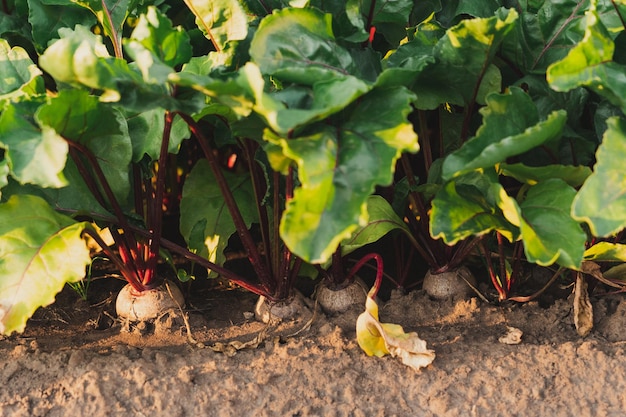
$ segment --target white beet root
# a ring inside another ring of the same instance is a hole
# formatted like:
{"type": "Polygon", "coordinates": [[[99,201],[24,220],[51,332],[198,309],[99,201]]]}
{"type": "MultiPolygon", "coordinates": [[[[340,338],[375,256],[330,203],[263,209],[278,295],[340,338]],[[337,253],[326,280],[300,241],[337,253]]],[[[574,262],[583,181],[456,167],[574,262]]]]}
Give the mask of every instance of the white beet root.
{"type": "Polygon", "coordinates": [[[306,308],[302,294],[296,291],[294,296],[288,300],[277,302],[271,302],[265,296],[260,296],[255,306],[254,312],[256,320],[265,323],[269,323],[275,321],[289,320],[300,316],[306,308]]]}
{"type": "Polygon", "coordinates": [[[179,289],[175,284],[169,282],[158,287],[138,293],[128,284],[122,288],[117,297],[116,304],[116,312],[118,317],[134,321],[143,321],[152,320],[158,317],[167,310],[176,309],[185,305],[184,297],[179,289]]]}
{"type": "Polygon", "coordinates": [[[367,286],[362,280],[357,278],[344,288],[336,289],[329,288],[327,284],[323,282],[319,285],[316,291],[316,299],[323,311],[329,314],[337,314],[345,312],[352,306],[356,304],[362,307],[365,303],[367,296],[367,286]]]}
{"type": "Polygon", "coordinates": [[[462,266],[460,268],[438,274],[434,274],[428,271],[424,279],[423,288],[430,297],[439,300],[451,298],[469,298],[474,293],[472,289],[467,283],[468,281],[472,286],[476,287],[477,283],[476,279],[468,268],[462,266]]]}

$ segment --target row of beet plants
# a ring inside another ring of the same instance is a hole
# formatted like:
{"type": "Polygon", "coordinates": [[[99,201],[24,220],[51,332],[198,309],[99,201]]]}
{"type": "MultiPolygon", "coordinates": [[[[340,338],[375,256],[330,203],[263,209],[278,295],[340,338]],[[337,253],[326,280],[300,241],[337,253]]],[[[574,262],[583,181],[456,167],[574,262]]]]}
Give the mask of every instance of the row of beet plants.
{"type": "MultiPolygon", "coordinates": [[[[127,281],[134,297],[161,285],[156,266],[165,253],[175,253],[275,303],[290,299],[296,276],[316,271],[332,289],[344,287],[355,277],[344,257],[391,232],[408,259],[416,254],[427,263],[434,278],[461,267],[470,254],[481,253],[500,300],[508,299],[525,262],[593,274],[607,284],[622,288],[621,263],[626,257],[620,234],[626,223],[626,186],[622,161],[626,156],[626,4],[621,0],[448,2],[399,0],[302,1],[194,0],[2,0],[0,12],[0,332],[22,331],[36,309],[51,302],[64,285],[81,280],[91,260],[85,236],[93,238],[127,281]],[[227,266],[227,247],[234,236],[256,274],[243,277],[227,266]],[[184,243],[163,238],[164,212],[177,214],[184,243]],[[105,228],[111,241],[102,238],[105,228]]],[[[363,348],[373,355],[389,352],[369,347],[363,348]]],[[[402,286],[402,267],[396,281],[402,286]]]]}

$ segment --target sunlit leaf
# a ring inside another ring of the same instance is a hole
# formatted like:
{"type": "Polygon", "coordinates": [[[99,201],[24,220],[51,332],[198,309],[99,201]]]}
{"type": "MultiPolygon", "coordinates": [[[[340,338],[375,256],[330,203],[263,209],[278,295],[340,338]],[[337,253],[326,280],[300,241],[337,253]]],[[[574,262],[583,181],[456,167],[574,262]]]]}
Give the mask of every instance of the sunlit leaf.
{"type": "Polygon", "coordinates": [[[147,82],[165,82],[169,74],[173,72],[173,68],[188,61],[193,56],[187,33],[183,31],[181,27],[173,28],[171,21],[154,7],[150,7],[146,14],[141,15],[137,24],[125,46],[128,51],[135,60],[147,82]]]}
{"type": "Polygon", "coordinates": [[[552,178],[558,178],[564,181],[569,185],[573,187],[580,187],[592,172],[590,168],[585,166],[545,165],[547,166],[533,167],[522,164],[509,164],[503,163],[498,165],[498,172],[502,175],[511,177],[523,183],[533,185],[539,182],[552,178]]]}
{"type": "Polygon", "coordinates": [[[19,97],[36,95],[44,93],[45,89],[41,70],[34,64],[25,50],[20,47],[11,47],[6,40],[0,38],[0,104],[9,99],[15,99],[19,97]]]}
{"type": "Polygon", "coordinates": [[[604,242],[598,242],[584,251],[584,259],[587,261],[597,261],[601,262],[606,261],[610,261],[617,262],[615,261],[626,262],[626,244],[604,242]]]}
{"type": "Polygon", "coordinates": [[[450,181],[440,188],[432,202],[432,210],[430,216],[430,233],[435,238],[442,238],[447,244],[452,245],[466,238],[483,235],[491,231],[497,230],[511,241],[516,240],[520,232],[507,219],[507,213],[511,210],[516,210],[517,205],[498,182],[488,176],[477,172],[473,172],[450,181]]]}
{"type": "MultiPolygon", "coordinates": [[[[130,165],[132,154],[132,147],[125,118],[119,110],[101,102],[95,97],[82,90],[67,90],[59,93],[58,97],[50,99],[49,103],[41,107],[37,114],[38,120],[43,124],[55,129],[58,134],[82,145],[93,153],[110,187],[120,204],[127,203],[131,189],[129,176],[131,171],[130,165]]],[[[99,206],[86,188],[84,181],[73,163],[68,162],[65,173],[71,185],[58,190],[56,205],[68,208],[92,209],[99,206]]]]}
{"type": "Polygon", "coordinates": [[[564,58],[569,52],[585,36],[585,13],[598,3],[597,8],[603,19],[613,32],[618,31],[623,25],[611,1],[563,0],[553,0],[551,1],[523,2],[516,6],[520,12],[521,19],[514,31],[507,37],[502,46],[502,55],[525,73],[545,74],[546,69],[552,64],[564,58]]]}
{"type": "Polygon", "coordinates": [[[626,168],[623,162],[626,157],[626,120],[619,118],[613,117],[607,120],[608,128],[604,135],[596,155],[596,162],[593,173],[582,186],[573,203],[572,214],[577,220],[586,222],[594,236],[608,236],[618,232],[626,226],[626,168]]]}
{"type": "Polygon", "coordinates": [[[287,96],[290,90],[283,90],[272,95],[268,94],[264,91],[265,83],[263,78],[257,67],[253,64],[247,64],[240,74],[246,77],[247,87],[255,99],[254,111],[260,115],[275,132],[285,135],[290,131],[301,126],[320,120],[345,109],[348,105],[371,89],[367,84],[358,78],[349,76],[315,82],[310,89],[300,90],[301,102],[290,100],[287,96]]]}
{"type": "Polygon", "coordinates": [[[404,230],[408,233],[410,233],[407,225],[394,211],[390,204],[381,196],[373,195],[368,198],[366,204],[367,204],[368,220],[367,224],[358,228],[350,238],[341,243],[342,254],[345,255],[368,244],[378,241],[382,237],[393,230],[404,230]]]}
{"type": "Polygon", "coordinates": [[[10,172],[10,168],[7,159],[0,161],[0,198],[2,198],[2,188],[8,184],[8,177],[10,172]]]}
{"type": "Polygon", "coordinates": [[[67,161],[68,146],[65,140],[50,127],[41,124],[35,119],[34,115],[39,103],[35,102],[12,103],[0,115],[0,147],[5,149],[6,166],[10,169],[11,176],[21,184],[34,184],[44,187],[63,187],[68,183],[63,171],[67,161]]]}
{"type": "Polygon", "coordinates": [[[75,282],[84,277],[86,267],[90,262],[89,251],[81,235],[86,225],[56,213],[41,199],[31,196],[13,196],[7,202],[0,204],[0,334],[10,334],[15,331],[22,332],[28,320],[37,308],[51,304],[66,282],[75,282]]]}
{"type": "Polygon", "coordinates": [[[516,9],[500,9],[494,17],[463,20],[455,26],[449,29],[437,43],[433,51],[436,61],[421,71],[412,89],[417,95],[416,105],[422,109],[432,109],[444,103],[466,105],[473,102],[484,103],[487,94],[501,91],[501,73],[492,63],[501,42],[514,26],[518,16],[516,9]]]}
{"type": "Polygon", "coordinates": [[[131,0],[70,0],[71,2],[81,6],[91,11],[97,19],[107,36],[118,41],[121,37],[122,27],[129,10],[128,10],[131,0]]]}
{"type": "Polygon", "coordinates": [[[514,87],[504,94],[492,94],[487,99],[487,107],[480,110],[483,115],[483,123],[476,133],[475,137],[466,142],[460,149],[447,156],[444,162],[442,175],[445,180],[478,168],[492,167],[512,156],[518,155],[551,140],[560,136],[566,121],[566,113],[562,111],[556,111],[552,113],[543,121],[539,121],[539,116],[536,108],[530,97],[520,89],[514,87]]]}
{"type": "Polygon", "coordinates": [[[605,97],[614,104],[618,106],[626,113],[626,66],[613,62],[613,56],[615,49],[615,45],[610,33],[601,20],[595,7],[590,7],[585,14],[585,27],[584,38],[573,48],[569,52],[565,58],[553,64],[548,68],[546,76],[552,88],[558,91],[567,91],[580,86],[587,86],[597,93],[605,97]]]}
{"type": "Polygon", "coordinates": [[[171,96],[168,86],[163,81],[172,70],[162,65],[158,67],[162,71],[158,82],[145,82],[140,71],[136,70],[123,59],[111,57],[100,36],[96,36],[85,27],[77,26],[75,30],[65,29],[60,31],[61,39],[55,42],[40,56],[39,65],[57,81],[79,87],[87,87],[100,92],[99,99],[104,102],[117,102],[131,110],[142,111],[159,107],[169,109],[185,109],[184,105],[171,96]]]}
{"type": "Polygon", "coordinates": [[[336,127],[325,124],[317,126],[314,133],[301,137],[286,139],[267,132],[266,140],[280,146],[284,155],[296,163],[301,186],[295,190],[294,197],[288,203],[281,222],[281,236],[290,249],[305,260],[311,262],[323,262],[331,256],[339,243],[367,221],[367,215],[365,202],[377,184],[383,185],[391,182],[396,160],[406,151],[414,152],[418,149],[417,136],[406,118],[409,111],[412,94],[403,88],[374,90],[363,97],[349,109],[345,118],[338,118],[336,127]]]}
{"type": "Polygon", "coordinates": [[[247,17],[243,8],[238,0],[184,0],[187,6],[196,17],[196,23],[200,29],[218,52],[224,49],[229,42],[241,40],[246,38],[248,30],[247,17]]]}
{"type": "Polygon", "coordinates": [[[315,9],[297,9],[287,8],[276,12],[262,20],[251,43],[250,52],[253,62],[257,64],[263,74],[268,74],[285,81],[295,82],[306,85],[311,85],[317,82],[333,80],[356,72],[356,68],[351,55],[348,51],[336,43],[333,33],[331,15],[322,13],[315,9]]]}

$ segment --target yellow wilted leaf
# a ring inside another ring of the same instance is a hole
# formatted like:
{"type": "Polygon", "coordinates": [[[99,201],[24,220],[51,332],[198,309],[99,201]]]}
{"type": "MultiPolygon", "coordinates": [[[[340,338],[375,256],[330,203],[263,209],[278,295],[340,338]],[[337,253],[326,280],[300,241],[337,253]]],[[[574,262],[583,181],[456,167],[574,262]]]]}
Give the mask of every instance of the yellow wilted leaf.
{"type": "Polygon", "coordinates": [[[433,350],[428,349],[425,341],[419,338],[416,332],[405,333],[403,329],[400,325],[388,323],[380,323],[378,316],[378,306],[372,297],[372,291],[371,290],[366,301],[366,310],[358,317],[356,325],[357,340],[360,347],[367,355],[381,357],[389,353],[393,357],[399,357],[405,365],[409,366],[416,370],[429,365],[435,358],[435,354],[433,350]]]}

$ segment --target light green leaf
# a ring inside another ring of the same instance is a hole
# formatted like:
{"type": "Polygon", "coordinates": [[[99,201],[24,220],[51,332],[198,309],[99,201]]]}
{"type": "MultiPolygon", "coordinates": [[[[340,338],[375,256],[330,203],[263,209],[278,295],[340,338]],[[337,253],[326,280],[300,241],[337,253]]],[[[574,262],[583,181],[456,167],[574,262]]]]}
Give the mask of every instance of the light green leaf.
{"type": "Polygon", "coordinates": [[[617,243],[603,242],[598,242],[584,251],[584,260],[588,261],[609,262],[626,262],[626,245],[617,243]]]}
{"type": "MultiPolygon", "coordinates": [[[[221,265],[225,260],[224,250],[230,237],[236,230],[230,213],[210,168],[206,160],[200,160],[196,164],[186,180],[180,205],[181,214],[180,221],[180,231],[192,251],[214,263],[221,265]]],[[[245,222],[248,227],[258,218],[255,203],[251,197],[254,193],[249,175],[238,175],[224,170],[225,176],[245,222]]]]}
{"type": "Polygon", "coordinates": [[[265,139],[281,147],[285,156],[295,161],[301,186],[295,190],[294,197],[288,203],[280,225],[281,236],[288,247],[305,261],[323,263],[330,257],[341,241],[348,237],[360,226],[367,222],[366,202],[376,185],[390,184],[395,163],[402,153],[418,151],[417,136],[407,119],[413,94],[401,87],[390,89],[376,89],[367,94],[347,110],[345,118],[339,118],[335,127],[325,124],[317,125],[315,132],[305,136],[286,139],[266,131],[265,139]]]}
{"type": "Polygon", "coordinates": [[[517,212],[517,205],[514,199],[508,196],[505,190],[496,180],[478,172],[472,172],[456,178],[450,181],[440,188],[432,202],[432,208],[430,218],[430,233],[435,238],[441,238],[449,245],[453,245],[460,241],[470,237],[483,235],[491,231],[497,230],[510,241],[518,240],[519,230],[507,221],[510,211],[517,212]]]}
{"type": "Polygon", "coordinates": [[[33,114],[38,106],[38,102],[22,102],[9,105],[0,116],[0,147],[5,149],[5,158],[12,177],[21,184],[34,184],[44,187],[51,187],[58,188],[67,185],[67,180],[63,172],[67,160],[68,148],[67,142],[51,128],[41,124],[34,120],[33,114]]]}
{"type": "Polygon", "coordinates": [[[593,173],[582,186],[573,203],[572,210],[572,216],[576,219],[587,223],[594,236],[607,236],[617,233],[626,226],[626,167],[624,163],[626,156],[626,121],[620,118],[612,117],[607,120],[607,128],[596,154],[596,162],[593,173]]]}
{"type": "Polygon", "coordinates": [[[593,7],[589,8],[585,14],[585,31],[584,38],[573,48],[569,52],[565,58],[553,64],[548,68],[546,76],[552,88],[558,91],[567,91],[580,86],[585,86],[605,97],[612,103],[618,106],[626,113],[626,66],[613,62],[613,56],[615,49],[615,45],[611,35],[601,20],[592,1],[593,7]]]}
{"type": "Polygon", "coordinates": [[[2,198],[2,188],[6,186],[8,183],[8,177],[10,173],[10,168],[7,160],[5,159],[0,161],[0,198],[2,198]]]}
{"type": "Polygon", "coordinates": [[[396,214],[391,206],[383,197],[376,195],[372,195],[366,201],[368,216],[368,222],[364,226],[360,226],[352,235],[350,238],[341,242],[342,255],[346,255],[368,244],[375,242],[393,230],[403,230],[407,233],[410,233],[409,229],[405,222],[396,214]]]}
{"type": "MultiPolygon", "coordinates": [[[[40,56],[38,65],[58,81],[79,87],[87,87],[101,93],[99,99],[104,102],[118,102],[129,110],[142,111],[156,108],[194,110],[183,107],[188,104],[194,107],[194,103],[181,103],[171,96],[168,85],[163,81],[172,70],[164,65],[154,67],[160,71],[158,78],[160,82],[145,82],[141,73],[128,64],[125,60],[111,57],[102,41],[101,37],[95,35],[86,28],[78,25],[74,30],[66,29],[60,31],[62,38],[54,43],[40,56]]],[[[151,81],[150,76],[155,74],[151,72],[148,77],[151,81]]]]}
{"type": "Polygon", "coordinates": [[[125,42],[125,47],[141,71],[146,82],[153,83],[166,82],[169,74],[173,72],[176,66],[187,62],[193,56],[188,34],[180,26],[174,29],[170,20],[156,8],[151,6],[145,14],[141,15],[129,40],[125,42]]]}
{"type": "Polygon", "coordinates": [[[367,84],[358,78],[349,76],[315,82],[310,89],[301,89],[299,96],[303,98],[298,102],[286,97],[290,90],[283,90],[271,95],[264,91],[265,85],[262,75],[254,64],[248,63],[239,74],[246,77],[247,85],[255,99],[254,109],[276,133],[286,135],[289,131],[313,122],[321,120],[345,109],[348,105],[371,89],[367,84]]]}
{"type": "Polygon", "coordinates": [[[412,89],[417,95],[416,106],[421,109],[433,109],[444,103],[456,104],[464,106],[475,101],[481,104],[485,103],[485,97],[491,92],[501,92],[501,77],[499,69],[491,64],[501,42],[514,26],[518,16],[516,9],[499,9],[495,17],[462,20],[459,24],[449,29],[436,45],[433,51],[436,62],[430,65],[420,72],[412,89]]]}
{"type": "Polygon", "coordinates": [[[196,23],[205,36],[211,41],[215,49],[219,52],[226,48],[229,42],[244,40],[248,32],[248,26],[247,17],[243,8],[238,0],[184,0],[187,6],[196,17],[196,23]]]}
{"type": "Polygon", "coordinates": [[[577,191],[559,179],[549,179],[531,187],[524,200],[520,205],[521,215],[519,224],[527,260],[544,266],[556,263],[563,267],[574,269],[580,269],[583,258],[587,236],[576,220],[570,214],[572,203],[577,191]]]}
{"type": "Polygon", "coordinates": [[[255,34],[250,47],[250,53],[253,62],[257,64],[263,74],[271,75],[281,80],[298,83],[305,85],[311,85],[317,82],[334,80],[357,72],[352,57],[348,51],[336,43],[332,29],[332,20],[331,15],[322,13],[316,9],[298,9],[286,8],[275,12],[263,20],[255,34]]]}
{"type": "Polygon", "coordinates": [[[102,99],[106,101],[118,101],[119,97],[112,75],[120,72],[120,65],[126,65],[120,61],[110,57],[109,53],[100,36],[96,36],[84,26],[76,26],[75,30],[65,29],[59,30],[62,38],[51,45],[40,57],[39,65],[57,80],[68,84],[80,84],[93,88],[101,89],[105,91],[102,99]]]}
{"type": "MultiPolygon", "coordinates": [[[[169,80],[174,84],[195,89],[208,97],[210,102],[205,104],[201,112],[208,114],[213,108],[217,112],[224,113],[224,105],[232,110],[235,117],[243,118],[251,115],[255,104],[254,91],[258,89],[263,90],[264,81],[260,77],[258,69],[254,64],[247,63],[236,75],[223,79],[197,73],[201,64],[195,59],[191,65],[186,65],[183,71],[169,75],[169,80]]],[[[269,108],[273,105],[271,101],[263,105],[269,108]]]]}
{"type": "MultiPolygon", "coordinates": [[[[55,129],[58,134],[73,141],[81,144],[87,148],[95,155],[108,183],[120,204],[126,203],[129,199],[131,189],[129,176],[132,153],[132,147],[125,118],[121,111],[101,102],[95,97],[82,90],[62,90],[57,97],[50,99],[48,103],[40,108],[36,116],[40,123],[55,129]]],[[[55,203],[61,206],[75,209],[82,208],[93,208],[97,203],[86,204],[94,199],[77,200],[77,196],[85,197],[91,194],[85,188],[83,179],[75,170],[74,162],[68,162],[66,171],[66,175],[70,181],[70,185],[58,191],[60,200],[55,203]]]]}
{"type": "Polygon", "coordinates": [[[0,105],[7,100],[12,100],[26,96],[32,96],[45,93],[45,89],[41,70],[34,64],[25,50],[20,47],[11,47],[6,40],[0,38],[0,105]]]}
{"type": "Polygon", "coordinates": [[[558,178],[564,181],[569,185],[573,187],[580,187],[584,182],[592,173],[590,168],[585,166],[546,165],[546,166],[533,167],[522,164],[510,164],[502,163],[498,165],[498,174],[511,177],[523,183],[533,185],[539,182],[552,178],[558,178]]]}
{"type": "Polygon", "coordinates": [[[22,332],[28,319],[39,307],[51,304],[66,282],[75,282],[84,277],[86,267],[90,262],[89,251],[81,235],[87,223],[77,223],[71,219],[56,213],[42,200],[36,197],[24,195],[11,197],[6,203],[0,204],[0,333],[8,335],[15,331],[22,332]]]}
{"type": "Polygon", "coordinates": [[[110,38],[117,39],[121,39],[121,32],[125,20],[129,11],[128,9],[131,3],[131,0],[70,0],[71,2],[81,6],[89,10],[93,13],[104,30],[105,34],[110,38]]]}
{"type": "Polygon", "coordinates": [[[442,175],[445,180],[475,169],[492,167],[512,156],[518,155],[560,136],[567,119],[566,113],[562,111],[553,111],[545,120],[540,122],[537,110],[530,97],[518,88],[512,87],[507,94],[491,94],[487,99],[488,106],[480,110],[483,115],[483,123],[477,132],[475,137],[466,142],[462,147],[448,156],[444,161],[442,175]]]}

